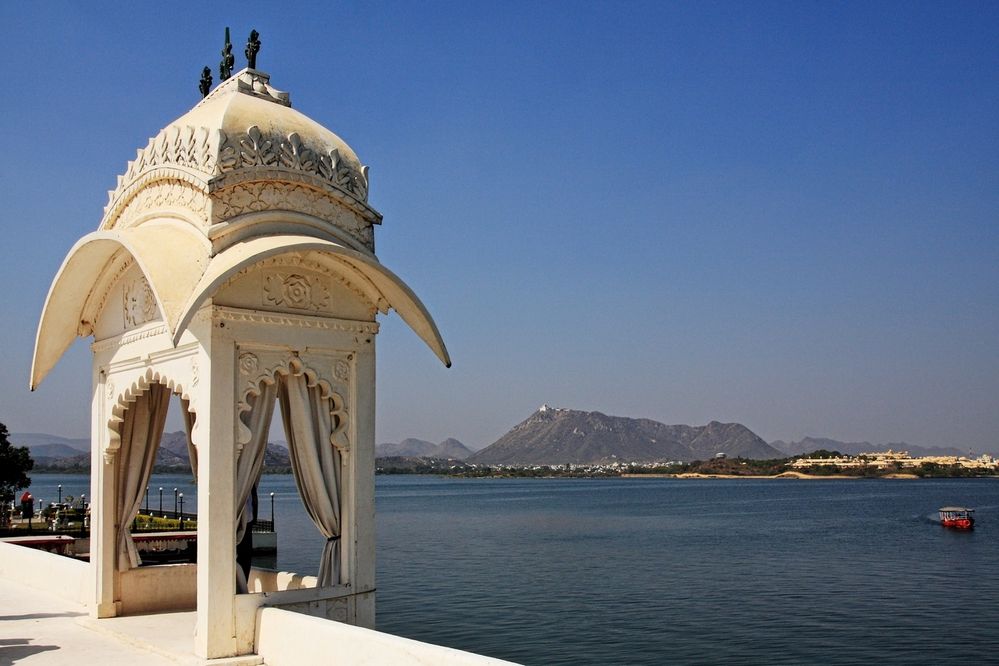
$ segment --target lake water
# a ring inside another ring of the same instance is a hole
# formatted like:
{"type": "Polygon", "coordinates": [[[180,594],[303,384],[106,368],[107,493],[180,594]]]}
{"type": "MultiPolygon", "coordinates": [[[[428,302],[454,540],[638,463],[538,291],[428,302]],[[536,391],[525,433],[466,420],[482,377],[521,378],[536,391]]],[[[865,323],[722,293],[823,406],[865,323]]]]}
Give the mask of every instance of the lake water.
{"type": "MultiPolygon", "coordinates": [[[[529,664],[695,664],[703,663],[830,664],[999,664],[999,479],[889,480],[450,479],[419,476],[379,476],[376,485],[378,521],[378,628],[384,631],[529,664]],[[949,504],[975,506],[978,525],[972,534],[945,530],[936,521],[936,508],[949,504]]],[[[303,511],[291,476],[265,476],[261,485],[260,517],[270,517],[269,492],[274,492],[279,538],[278,568],[306,573],[315,572],[323,543],[303,511]]],[[[150,502],[157,507],[159,485],[164,487],[164,508],[173,509],[173,487],[185,493],[185,509],[192,508],[195,492],[187,476],[156,475],[150,502]]],[[[63,482],[65,495],[87,492],[85,476],[36,475],[32,491],[37,496],[56,498],[55,485],[63,482]]]]}

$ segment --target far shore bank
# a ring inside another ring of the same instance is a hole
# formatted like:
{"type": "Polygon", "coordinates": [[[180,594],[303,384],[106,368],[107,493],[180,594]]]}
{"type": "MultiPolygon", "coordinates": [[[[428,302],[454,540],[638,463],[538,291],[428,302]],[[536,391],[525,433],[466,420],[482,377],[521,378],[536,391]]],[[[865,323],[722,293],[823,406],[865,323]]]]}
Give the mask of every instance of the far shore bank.
{"type": "MultiPolygon", "coordinates": [[[[843,480],[848,479],[852,480],[866,478],[862,476],[842,475],[814,475],[789,471],[774,475],[746,475],[724,474],[688,473],[670,474],[620,474],[621,478],[645,479],[652,478],[700,479],[786,479],[809,480],[843,480]]],[[[914,474],[895,473],[881,476],[874,478],[893,479],[916,479],[921,478],[914,474]]]]}

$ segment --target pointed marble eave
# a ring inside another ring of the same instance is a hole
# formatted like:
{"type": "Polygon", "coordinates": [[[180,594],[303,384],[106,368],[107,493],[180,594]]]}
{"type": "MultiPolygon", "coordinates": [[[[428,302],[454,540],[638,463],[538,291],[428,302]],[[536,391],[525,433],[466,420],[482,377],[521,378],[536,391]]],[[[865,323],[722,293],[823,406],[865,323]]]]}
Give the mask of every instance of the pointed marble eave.
{"type": "Polygon", "coordinates": [[[409,327],[421,338],[447,367],[451,367],[451,360],[439,331],[428,310],[405,282],[371,256],[330,241],[307,236],[291,235],[275,235],[255,238],[235,244],[212,258],[203,276],[195,288],[173,333],[175,345],[202,303],[213,296],[226,281],[241,271],[269,258],[289,253],[312,252],[328,255],[338,260],[346,272],[362,276],[375,287],[388,306],[396,310],[409,327]]]}
{"type": "Polygon", "coordinates": [[[100,313],[88,310],[106,275],[122,252],[135,262],[149,283],[161,315],[172,335],[183,312],[183,307],[208,264],[209,245],[206,238],[184,224],[166,221],[129,229],[93,232],[80,239],[68,253],[54,279],[43,307],[37,332],[29,386],[33,391],[51,370],[76,338],[92,334],[94,321],[100,313]]]}

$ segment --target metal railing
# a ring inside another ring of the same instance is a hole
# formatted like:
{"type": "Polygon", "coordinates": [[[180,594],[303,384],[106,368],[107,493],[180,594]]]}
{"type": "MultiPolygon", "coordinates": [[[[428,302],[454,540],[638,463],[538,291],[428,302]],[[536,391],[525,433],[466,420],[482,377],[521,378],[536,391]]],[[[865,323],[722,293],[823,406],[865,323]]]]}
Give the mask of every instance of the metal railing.
{"type": "MultiPolygon", "coordinates": [[[[46,515],[36,514],[29,520],[16,520],[17,511],[8,510],[3,517],[5,521],[0,526],[0,538],[22,536],[34,536],[62,534],[82,538],[89,536],[89,521],[81,509],[67,509],[60,516],[58,522],[52,516],[50,509],[46,509],[46,515]]],[[[180,510],[150,510],[148,506],[148,490],[147,488],[146,506],[142,507],[132,523],[130,531],[134,533],[173,531],[195,531],[197,527],[197,514],[180,510]],[[164,524],[162,520],[178,522],[175,524],[164,524]]],[[[259,518],[251,523],[251,531],[257,533],[269,533],[275,531],[274,509],[274,493],[271,493],[271,518],[267,520],[259,518]]],[[[183,508],[183,495],[179,494],[179,508],[183,508]]]]}

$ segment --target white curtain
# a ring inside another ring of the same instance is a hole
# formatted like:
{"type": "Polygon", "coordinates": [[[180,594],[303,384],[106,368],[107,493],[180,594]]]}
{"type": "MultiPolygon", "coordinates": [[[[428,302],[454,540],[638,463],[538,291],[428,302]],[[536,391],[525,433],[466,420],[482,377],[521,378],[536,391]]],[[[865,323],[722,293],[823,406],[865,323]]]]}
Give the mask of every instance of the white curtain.
{"type": "Polygon", "coordinates": [[[340,451],[334,445],[334,438],[342,436],[343,425],[333,413],[334,406],[330,396],[324,396],[319,384],[311,383],[304,372],[294,372],[282,378],[278,395],[296,484],[308,514],[320,532],[326,539],[318,571],[318,587],[327,587],[341,583],[341,510],[340,495],[342,464],[340,451]]]}
{"type": "Polygon", "coordinates": [[[193,431],[195,423],[196,415],[190,411],[190,401],[182,398],[181,404],[187,440],[187,447],[195,486],[197,484],[198,462],[198,454],[196,446],[193,441],[193,431]]]}
{"type": "Polygon", "coordinates": [[[122,571],[139,566],[141,561],[129,530],[130,526],[141,506],[144,491],[148,485],[157,450],[163,433],[171,392],[167,387],[161,384],[152,384],[125,412],[120,434],[121,445],[117,456],[116,479],[116,514],[118,527],[117,542],[117,568],[122,571]]]}
{"type": "MultiPolygon", "coordinates": [[[[248,524],[252,517],[246,509],[248,499],[254,486],[259,479],[264,462],[266,446],[278,387],[275,382],[266,382],[261,385],[261,393],[251,400],[251,407],[247,419],[244,423],[249,431],[250,439],[243,446],[237,457],[236,474],[236,526],[235,543],[239,543],[245,534],[248,524]]],[[[247,582],[241,568],[237,566],[237,593],[247,593],[247,582]]]]}

